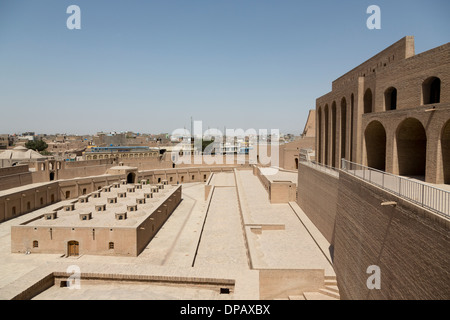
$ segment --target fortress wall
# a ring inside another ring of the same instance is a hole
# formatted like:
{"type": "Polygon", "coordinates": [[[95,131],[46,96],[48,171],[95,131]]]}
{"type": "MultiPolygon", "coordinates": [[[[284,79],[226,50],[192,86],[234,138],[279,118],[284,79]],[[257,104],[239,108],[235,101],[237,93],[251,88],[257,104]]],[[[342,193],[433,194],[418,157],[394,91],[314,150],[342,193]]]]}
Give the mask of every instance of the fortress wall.
{"type": "MultiPolygon", "coordinates": [[[[341,299],[450,299],[450,275],[448,264],[450,257],[450,222],[421,208],[352,176],[344,172],[340,172],[334,243],[334,266],[336,271],[341,299]],[[370,265],[380,266],[381,282],[381,290],[369,290],[366,285],[367,279],[374,273],[365,273],[370,265]],[[397,201],[397,206],[380,206],[383,201],[397,201]]],[[[328,198],[321,195],[322,201],[328,198]]],[[[312,183],[316,180],[308,180],[312,183]]]]}
{"type": "Polygon", "coordinates": [[[17,165],[19,166],[0,168],[0,190],[4,190],[16,187],[22,185],[32,183],[32,175],[29,171],[29,165],[17,165]]]}
{"type": "Polygon", "coordinates": [[[326,173],[317,170],[300,163],[299,166],[299,170],[297,188],[297,202],[300,207],[328,241],[332,246],[334,242],[334,228],[338,196],[338,187],[339,179],[326,173]]]}

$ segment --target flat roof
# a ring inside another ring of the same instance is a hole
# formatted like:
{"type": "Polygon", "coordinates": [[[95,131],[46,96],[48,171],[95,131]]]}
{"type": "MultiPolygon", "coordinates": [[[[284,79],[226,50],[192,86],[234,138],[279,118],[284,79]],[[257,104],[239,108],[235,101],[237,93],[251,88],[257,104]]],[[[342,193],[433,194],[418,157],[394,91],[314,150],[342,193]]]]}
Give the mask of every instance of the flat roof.
{"type": "Polygon", "coordinates": [[[61,209],[57,211],[57,218],[46,220],[44,214],[53,212],[50,210],[40,209],[42,212],[42,218],[30,221],[20,224],[22,225],[38,227],[92,227],[98,228],[105,227],[125,227],[134,228],[138,226],[156,210],[160,205],[182,186],[165,185],[163,189],[159,189],[159,192],[153,194],[153,198],[145,198],[145,204],[137,204],[136,199],[143,198],[145,193],[150,193],[152,185],[143,185],[141,189],[135,189],[135,192],[127,192],[127,188],[135,186],[133,185],[120,185],[120,188],[110,188],[111,192],[97,191],[89,195],[88,202],[84,203],[78,202],[74,203],[75,209],[72,211],[65,211],[63,207],[71,202],[61,203],[61,209]],[[92,213],[92,219],[88,220],[80,220],[80,214],[92,213]],[[121,220],[116,220],[116,213],[124,213],[127,212],[127,219],[121,220]],[[137,205],[137,211],[128,212],[126,207],[132,205],[137,205]],[[96,211],[96,205],[106,205],[106,211],[96,211]],[[117,197],[117,203],[107,203],[107,199],[117,197]],[[122,193],[126,191],[126,197],[122,198],[118,197],[118,193],[122,193]],[[101,197],[95,198],[91,195],[95,193],[99,193],[101,197]]]}

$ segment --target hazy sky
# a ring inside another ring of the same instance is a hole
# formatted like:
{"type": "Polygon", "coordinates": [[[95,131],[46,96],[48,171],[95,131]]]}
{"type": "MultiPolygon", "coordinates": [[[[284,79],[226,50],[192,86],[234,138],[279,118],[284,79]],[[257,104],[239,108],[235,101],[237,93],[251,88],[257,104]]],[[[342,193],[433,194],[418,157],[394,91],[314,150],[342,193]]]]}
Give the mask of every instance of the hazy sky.
{"type": "Polygon", "coordinates": [[[290,0],[144,0],[137,1],[89,0],[0,0],[0,133],[19,133],[23,132],[92,134],[98,131],[131,131],[147,133],[172,132],[177,128],[190,127],[190,118],[203,121],[204,128],[278,129],[283,133],[302,133],[309,110],[315,108],[315,99],[331,91],[331,82],[385,48],[407,35],[415,36],[416,54],[450,42],[450,1],[446,0],[372,0],[312,1],[290,0]],[[68,5],[77,4],[81,10],[81,30],[69,30],[66,25],[68,5]],[[365,26],[369,15],[365,12],[370,4],[381,7],[381,30],[370,30],[365,26]]]}

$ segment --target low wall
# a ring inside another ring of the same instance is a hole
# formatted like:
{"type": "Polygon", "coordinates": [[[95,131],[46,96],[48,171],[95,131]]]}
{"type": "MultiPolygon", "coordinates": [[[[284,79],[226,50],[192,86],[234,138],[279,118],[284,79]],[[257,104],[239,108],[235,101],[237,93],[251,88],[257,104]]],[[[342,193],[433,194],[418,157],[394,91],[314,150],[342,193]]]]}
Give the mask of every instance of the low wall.
{"type": "Polygon", "coordinates": [[[448,262],[450,261],[450,221],[368,183],[341,171],[340,173],[335,235],[334,262],[341,299],[397,299],[414,300],[437,299],[450,300],[450,275],[448,262]],[[371,264],[380,267],[380,280],[381,288],[369,290],[366,283],[371,274],[365,273],[371,264]],[[397,206],[380,206],[385,201],[397,201],[397,206]]]}
{"type": "Polygon", "coordinates": [[[317,291],[324,286],[325,275],[323,269],[301,269],[297,270],[293,269],[259,269],[260,295],[261,300],[285,299],[292,295],[302,295],[304,292],[317,291]]]}
{"type": "Polygon", "coordinates": [[[297,188],[296,184],[289,181],[272,181],[269,179],[262,173],[260,168],[256,166],[253,166],[253,174],[257,176],[264,187],[268,193],[268,196],[271,203],[288,203],[296,200],[297,188]]]}

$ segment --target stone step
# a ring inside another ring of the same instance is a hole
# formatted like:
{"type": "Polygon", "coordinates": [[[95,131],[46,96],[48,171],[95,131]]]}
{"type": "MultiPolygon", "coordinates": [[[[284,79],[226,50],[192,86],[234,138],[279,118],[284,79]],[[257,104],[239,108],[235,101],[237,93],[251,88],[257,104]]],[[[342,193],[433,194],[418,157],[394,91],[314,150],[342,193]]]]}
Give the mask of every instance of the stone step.
{"type": "Polygon", "coordinates": [[[318,292],[304,292],[303,294],[305,298],[305,300],[340,300],[338,299],[325,294],[318,292]]]}
{"type": "Polygon", "coordinates": [[[305,300],[305,297],[302,295],[290,295],[289,298],[289,300],[305,300]]]}
{"type": "Polygon", "coordinates": [[[328,285],[333,286],[337,286],[337,280],[325,280],[324,282],[325,286],[330,286],[328,285]]]}
{"type": "Polygon", "coordinates": [[[328,291],[332,291],[338,293],[339,293],[339,288],[335,285],[325,285],[325,289],[330,290],[328,291]]]}
{"type": "Polygon", "coordinates": [[[327,295],[333,298],[340,299],[340,297],[339,293],[337,293],[328,289],[324,288],[320,289],[319,288],[319,293],[321,293],[325,295],[327,295]]]}

